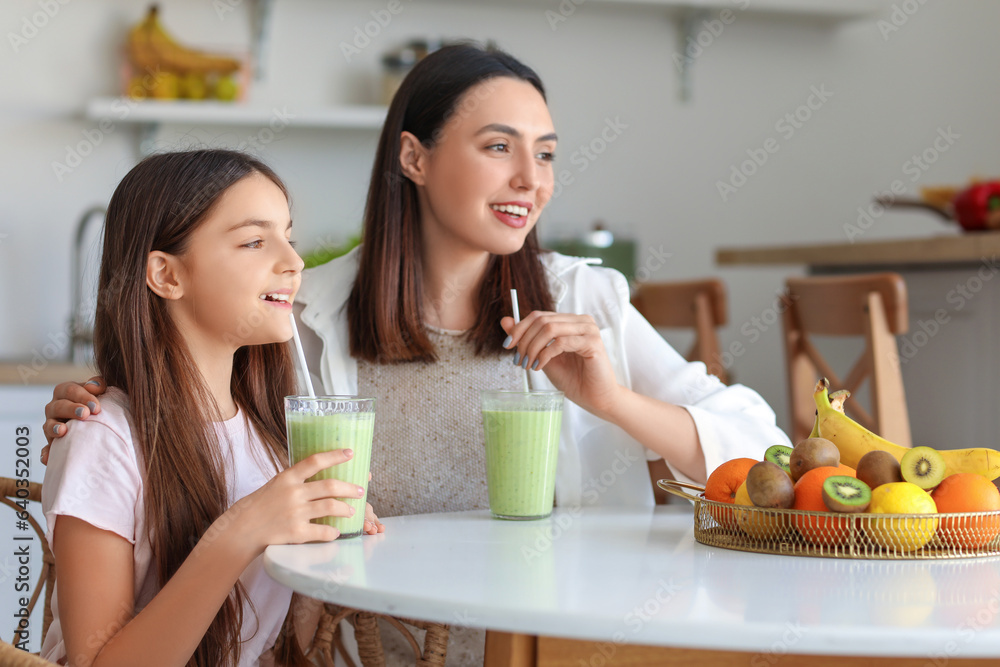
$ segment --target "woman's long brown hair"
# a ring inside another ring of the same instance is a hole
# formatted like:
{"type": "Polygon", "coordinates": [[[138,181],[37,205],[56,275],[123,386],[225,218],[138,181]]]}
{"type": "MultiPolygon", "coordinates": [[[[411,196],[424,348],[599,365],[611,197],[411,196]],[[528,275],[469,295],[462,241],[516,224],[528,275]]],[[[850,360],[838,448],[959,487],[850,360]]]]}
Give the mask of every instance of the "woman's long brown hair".
{"type": "MultiPolygon", "coordinates": [[[[153,565],[161,587],[172,577],[208,528],[229,506],[226,478],[213,422],[221,420],[218,408],[162,300],[146,286],[146,262],[151,250],[182,256],[193,233],[226,189],[251,174],[262,174],[288,194],[280,179],[265,165],[245,154],[223,150],[201,150],[155,155],[144,159],[125,176],[108,204],[95,327],[95,364],[109,385],[127,392],[132,431],[144,474],[145,519],[153,556],[153,565]]],[[[294,376],[288,346],[282,343],[241,347],[235,354],[231,386],[234,399],[267,448],[276,470],[286,466],[283,396],[294,393],[294,376]]],[[[238,581],[188,663],[200,667],[237,664],[246,590],[238,581]]]]}
{"type": "MultiPolygon", "coordinates": [[[[416,185],[402,174],[400,162],[400,133],[411,132],[428,148],[433,147],[447,121],[467,103],[474,104],[478,101],[464,95],[476,85],[497,77],[510,77],[529,82],[545,98],[544,86],[535,72],[508,54],[466,43],[443,48],[422,59],[405,78],[391,103],[379,142],[367,199],[357,277],[347,304],[351,356],[379,363],[434,361],[435,353],[423,323],[420,213],[416,185]]],[[[492,255],[478,290],[478,320],[468,335],[479,355],[500,353],[505,335],[499,324],[501,317],[510,314],[509,289],[517,287],[520,313],[554,309],[540,255],[536,229],[531,229],[522,248],[511,255],[492,255]]]]}

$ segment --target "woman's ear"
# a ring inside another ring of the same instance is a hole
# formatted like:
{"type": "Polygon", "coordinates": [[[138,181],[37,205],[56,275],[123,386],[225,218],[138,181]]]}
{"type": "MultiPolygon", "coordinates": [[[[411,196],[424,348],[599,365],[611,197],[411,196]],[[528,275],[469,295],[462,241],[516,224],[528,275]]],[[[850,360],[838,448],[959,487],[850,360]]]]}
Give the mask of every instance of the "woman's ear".
{"type": "Polygon", "coordinates": [[[176,257],[160,251],[151,251],[148,256],[146,270],[146,282],[149,289],[162,298],[173,300],[183,296],[183,288],[180,282],[178,272],[180,268],[176,257]]]}
{"type": "Polygon", "coordinates": [[[402,173],[416,185],[424,185],[426,180],[427,150],[415,135],[404,130],[400,137],[400,162],[402,173]]]}

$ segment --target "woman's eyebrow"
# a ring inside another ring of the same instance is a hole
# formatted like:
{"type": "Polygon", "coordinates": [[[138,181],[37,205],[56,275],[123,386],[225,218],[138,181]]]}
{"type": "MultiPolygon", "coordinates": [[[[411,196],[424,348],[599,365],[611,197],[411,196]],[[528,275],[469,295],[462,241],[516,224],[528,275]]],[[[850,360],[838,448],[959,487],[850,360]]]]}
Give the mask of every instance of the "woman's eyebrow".
{"type": "MultiPolygon", "coordinates": [[[[523,135],[519,130],[508,125],[500,123],[490,123],[476,132],[475,136],[490,132],[497,132],[509,135],[517,139],[521,139],[523,135]]],[[[535,143],[549,141],[557,141],[557,134],[553,132],[542,136],[537,139],[535,143]]]]}

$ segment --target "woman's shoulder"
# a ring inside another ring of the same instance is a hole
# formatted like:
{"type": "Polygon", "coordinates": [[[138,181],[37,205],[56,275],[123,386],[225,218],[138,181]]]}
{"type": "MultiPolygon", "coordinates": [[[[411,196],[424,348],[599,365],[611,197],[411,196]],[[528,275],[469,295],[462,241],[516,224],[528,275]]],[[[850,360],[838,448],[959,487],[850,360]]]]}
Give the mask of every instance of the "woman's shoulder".
{"type": "Polygon", "coordinates": [[[600,266],[601,259],[569,256],[554,252],[543,252],[540,258],[548,274],[550,289],[559,310],[569,309],[578,312],[590,312],[604,308],[619,309],[623,300],[627,302],[630,298],[630,291],[628,281],[623,274],[612,268],[600,266]]]}
{"type": "Polygon", "coordinates": [[[296,300],[310,306],[318,302],[326,302],[337,299],[345,300],[352,286],[357,273],[360,253],[360,245],[342,256],[321,265],[307,269],[302,272],[302,279],[301,286],[296,296],[296,300]]]}

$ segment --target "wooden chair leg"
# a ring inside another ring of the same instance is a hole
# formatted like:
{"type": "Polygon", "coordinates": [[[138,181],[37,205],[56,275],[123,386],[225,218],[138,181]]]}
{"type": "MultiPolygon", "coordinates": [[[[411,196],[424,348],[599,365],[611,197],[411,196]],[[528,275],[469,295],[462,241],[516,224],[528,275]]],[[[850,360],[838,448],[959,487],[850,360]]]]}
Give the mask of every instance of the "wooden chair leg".
{"type": "Polygon", "coordinates": [[[486,634],[485,654],[484,667],[535,667],[537,659],[537,636],[493,631],[488,630],[486,634]]]}

